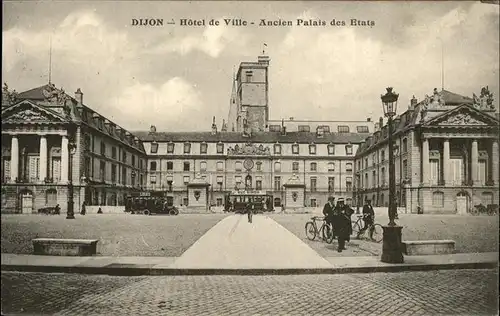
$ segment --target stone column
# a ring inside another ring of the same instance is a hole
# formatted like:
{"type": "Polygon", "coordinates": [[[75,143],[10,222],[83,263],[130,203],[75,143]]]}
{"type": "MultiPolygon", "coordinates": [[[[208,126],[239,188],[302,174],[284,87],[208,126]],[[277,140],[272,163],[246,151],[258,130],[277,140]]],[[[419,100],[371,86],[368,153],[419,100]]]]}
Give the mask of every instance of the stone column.
{"type": "Polygon", "coordinates": [[[478,143],[476,139],[475,138],[472,142],[471,149],[471,178],[473,185],[478,185],[479,183],[478,170],[478,143]]]}
{"type": "Polygon", "coordinates": [[[12,135],[11,144],[11,171],[10,178],[12,182],[15,182],[19,175],[19,144],[17,135],[12,135]]]}
{"type": "Polygon", "coordinates": [[[61,172],[60,179],[61,177],[61,182],[65,184],[68,182],[69,166],[69,151],[68,144],[69,144],[67,136],[62,136],[61,149],[61,172]]]}
{"type": "Polygon", "coordinates": [[[447,186],[452,185],[451,181],[450,168],[450,144],[449,139],[445,139],[443,145],[443,159],[442,163],[443,169],[443,176],[444,184],[447,186]]]}
{"type": "Polygon", "coordinates": [[[491,179],[492,179],[494,183],[498,188],[499,180],[499,152],[498,141],[493,139],[492,144],[492,155],[491,159],[492,163],[491,162],[492,167],[491,169],[492,175],[491,179]]]}
{"type": "Polygon", "coordinates": [[[422,183],[425,184],[429,184],[430,171],[429,158],[429,141],[426,137],[424,140],[423,138],[422,149],[422,183]]]}
{"type": "Polygon", "coordinates": [[[47,154],[48,156],[47,147],[47,139],[45,135],[41,135],[40,140],[40,165],[39,180],[43,182],[46,179],[47,175],[47,164],[48,166],[47,159],[47,154]]]}

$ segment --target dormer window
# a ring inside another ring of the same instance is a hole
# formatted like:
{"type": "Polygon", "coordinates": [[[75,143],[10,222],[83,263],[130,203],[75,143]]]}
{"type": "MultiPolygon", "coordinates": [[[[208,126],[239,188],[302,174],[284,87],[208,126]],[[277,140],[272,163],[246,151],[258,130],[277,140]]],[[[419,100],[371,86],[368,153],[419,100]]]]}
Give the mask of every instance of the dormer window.
{"type": "Polygon", "coordinates": [[[207,147],[208,149],[207,143],[201,143],[200,146],[200,154],[207,154],[207,147]]]}
{"type": "Polygon", "coordinates": [[[175,144],[171,142],[167,144],[167,153],[172,154],[174,153],[175,144]]]}
{"type": "Polygon", "coordinates": [[[333,144],[328,144],[328,154],[331,155],[335,155],[335,145],[333,144]]]}
{"type": "Polygon", "coordinates": [[[189,143],[184,143],[184,154],[190,154],[191,150],[191,144],[189,143]]]}
{"type": "Polygon", "coordinates": [[[296,143],[292,145],[292,154],[299,154],[299,144],[296,144],[296,143]]]}
{"type": "Polygon", "coordinates": [[[298,131],[301,132],[310,132],[310,126],[308,125],[299,125],[298,127],[298,131]]]}
{"type": "Polygon", "coordinates": [[[224,152],[224,144],[220,142],[217,145],[217,154],[223,154],[224,152]]]}
{"type": "Polygon", "coordinates": [[[316,155],[316,145],[314,144],[310,144],[309,147],[309,153],[312,155],[316,155]]]}
{"type": "Polygon", "coordinates": [[[322,125],[324,126],[321,126],[323,130],[324,133],[330,133],[330,127],[326,125],[322,125]]]}
{"type": "Polygon", "coordinates": [[[346,155],[352,155],[353,153],[353,146],[350,144],[349,144],[345,146],[346,155]]]}
{"type": "Polygon", "coordinates": [[[357,132],[360,133],[369,133],[369,129],[368,126],[357,126],[357,132]]]}
{"type": "Polygon", "coordinates": [[[282,151],[281,150],[281,144],[274,144],[274,154],[280,155],[282,151]]]}
{"type": "Polygon", "coordinates": [[[339,125],[338,128],[338,132],[341,133],[349,133],[350,131],[349,126],[345,125],[339,125]]]}
{"type": "Polygon", "coordinates": [[[152,144],[151,142],[151,152],[152,154],[156,154],[158,151],[158,144],[157,142],[153,142],[152,144]]]}
{"type": "Polygon", "coordinates": [[[324,133],[323,127],[322,126],[318,126],[320,127],[317,127],[316,132],[318,137],[323,137],[324,133]]]}

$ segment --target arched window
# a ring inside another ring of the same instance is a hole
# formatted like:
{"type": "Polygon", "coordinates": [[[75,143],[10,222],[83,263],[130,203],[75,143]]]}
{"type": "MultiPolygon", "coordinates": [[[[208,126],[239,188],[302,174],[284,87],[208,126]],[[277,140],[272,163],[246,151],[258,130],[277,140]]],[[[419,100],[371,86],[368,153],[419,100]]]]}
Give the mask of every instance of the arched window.
{"type": "Polygon", "coordinates": [[[440,191],[435,191],[437,192],[433,192],[432,201],[432,205],[436,207],[443,207],[444,205],[444,193],[440,191]]]}
{"type": "Polygon", "coordinates": [[[275,198],[274,199],[274,206],[276,207],[280,207],[281,205],[281,198],[277,197],[275,198]]]}
{"type": "Polygon", "coordinates": [[[57,191],[54,189],[47,189],[46,192],[46,205],[54,205],[54,207],[57,203],[57,191]]]}

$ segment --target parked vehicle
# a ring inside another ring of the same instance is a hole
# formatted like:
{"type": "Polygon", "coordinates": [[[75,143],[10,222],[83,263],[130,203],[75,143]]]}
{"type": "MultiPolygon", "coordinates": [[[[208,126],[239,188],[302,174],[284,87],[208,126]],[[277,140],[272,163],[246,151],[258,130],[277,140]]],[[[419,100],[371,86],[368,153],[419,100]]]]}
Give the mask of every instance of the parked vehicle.
{"type": "Polygon", "coordinates": [[[49,215],[59,215],[60,213],[60,208],[56,206],[52,207],[46,207],[38,209],[38,213],[40,214],[49,215]]]}
{"type": "Polygon", "coordinates": [[[226,196],[226,210],[230,212],[240,213],[241,214],[246,213],[246,208],[248,203],[250,203],[255,213],[260,213],[274,211],[272,204],[272,196],[262,192],[256,191],[234,191],[226,196]]]}
{"type": "Polygon", "coordinates": [[[125,212],[129,212],[132,214],[139,214],[150,215],[157,214],[174,215],[178,215],[180,210],[172,204],[172,199],[164,196],[162,191],[155,194],[155,192],[141,192],[137,195],[131,195],[126,198],[125,207],[125,212]]]}

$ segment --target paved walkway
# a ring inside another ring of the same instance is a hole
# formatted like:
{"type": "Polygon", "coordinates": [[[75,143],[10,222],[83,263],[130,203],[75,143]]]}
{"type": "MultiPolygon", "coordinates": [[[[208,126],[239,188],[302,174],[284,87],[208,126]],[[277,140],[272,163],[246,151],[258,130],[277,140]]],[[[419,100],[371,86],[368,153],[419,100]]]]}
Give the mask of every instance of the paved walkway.
{"type": "Polygon", "coordinates": [[[323,258],[293,234],[269,217],[262,215],[253,216],[253,222],[249,223],[246,215],[233,215],[225,218],[207,232],[177,260],[168,268],[181,269],[250,269],[254,268],[265,269],[306,269],[331,268],[329,262],[323,258]]]}

